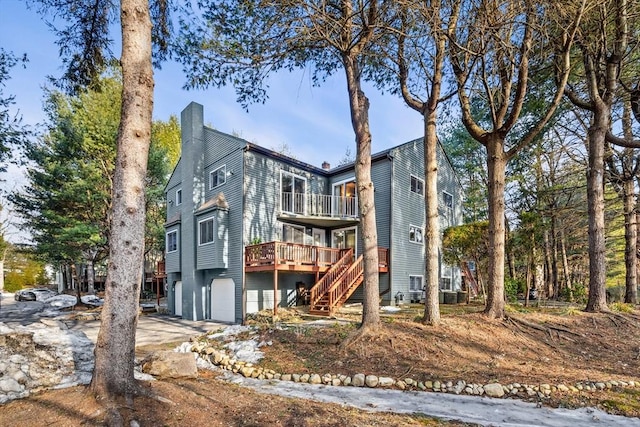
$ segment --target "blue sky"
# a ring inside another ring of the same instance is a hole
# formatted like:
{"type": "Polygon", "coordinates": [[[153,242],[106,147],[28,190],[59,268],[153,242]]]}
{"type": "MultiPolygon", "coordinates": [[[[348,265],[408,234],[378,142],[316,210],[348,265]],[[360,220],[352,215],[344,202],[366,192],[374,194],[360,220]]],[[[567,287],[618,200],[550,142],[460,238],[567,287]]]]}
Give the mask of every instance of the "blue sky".
{"type": "MultiPolygon", "coordinates": [[[[171,114],[179,116],[181,110],[192,101],[204,104],[205,122],[224,132],[237,132],[245,139],[268,148],[276,148],[286,143],[297,159],[319,167],[325,160],[335,166],[348,148],[355,154],[354,134],[351,126],[345,80],[340,72],[319,87],[312,87],[309,74],[302,71],[293,74],[283,73],[276,75],[270,80],[269,99],[265,104],[252,105],[246,113],[238,103],[232,88],[187,91],[181,88],[186,80],[178,64],[166,63],[155,75],[154,119],[167,120],[171,114]]],[[[0,0],[0,46],[17,55],[27,54],[29,60],[25,69],[14,67],[4,93],[16,96],[15,109],[19,109],[25,123],[33,125],[42,122],[44,115],[42,111],[43,88],[48,75],[58,77],[63,73],[54,36],[34,10],[28,10],[22,0],[0,0]]],[[[422,117],[404,105],[403,101],[391,95],[381,95],[373,88],[365,88],[371,101],[370,122],[373,140],[373,153],[421,136],[423,132],[422,117]]],[[[13,166],[7,175],[2,176],[5,180],[0,186],[10,190],[24,181],[13,166]]]]}

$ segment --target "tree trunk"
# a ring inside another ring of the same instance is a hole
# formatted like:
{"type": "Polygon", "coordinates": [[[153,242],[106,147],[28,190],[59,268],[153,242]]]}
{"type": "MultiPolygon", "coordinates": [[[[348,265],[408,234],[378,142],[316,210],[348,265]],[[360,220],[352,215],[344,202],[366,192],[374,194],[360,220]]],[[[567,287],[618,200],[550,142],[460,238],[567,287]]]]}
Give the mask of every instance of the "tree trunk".
{"type": "Polygon", "coordinates": [[[489,218],[489,261],[488,272],[489,276],[488,291],[488,297],[484,313],[491,318],[503,318],[505,305],[504,284],[505,256],[505,199],[504,195],[506,159],[503,150],[503,141],[498,135],[492,134],[487,143],[487,158],[489,189],[489,204],[488,208],[489,218]]]}
{"type": "Polygon", "coordinates": [[[588,158],[587,181],[589,252],[589,294],[586,311],[591,312],[598,312],[607,310],[606,295],[605,233],[604,204],[604,156],[605,136],[609,127],[607,109],[604,103],[597,103],[594,113],[593,122],[588,131],[588,158]]]}
{"type": "Polygon", "coordinates": [[[87,265],[87,293],[93,295],[95,294],[95,276],[94,261],[93,259],[89,259],[87,265]]]}
{"type": "Polygon", "coordinates": [[[4,265],[6,257],[7,251],[7,249],[3,249],[0,255],[0,293],[4,292],[4,283],[5,285],[4,276],[4,265]]]}
{"type": "Polygon", "coordinates": [[[625,222],[625,262],[626,270],[625,293],[624,303],[637,304],[637,253],[636,249],[637,243],[637,228],[635,204],[635,188],[633,179],[627,179],[624,183],[624,193],[623,198],[625,222]]]}
{"type": "Polygon", "coordinates": [[[564,231],[564,228],[561,223],[560,230],[560,239],[562,258],[564,278],[564,285],[568,289],[569,299],[571,302],[573,299],[573,292],[571,277],[571,273],[569,267],[567,252],[566,247],[566,239],[564,231]]]}
{"type": "Polygon", "coordinates": [[[137,389],[134,374],[135,338],[138,315],[138,299],[141,277],[140,267],[144,251],[145,197],[145,179],[150,138],[153,103],[153,73],[151,59],[151,24],[148,1],[143,0],[121,0],[122,54],[121,62],[123,83],[121,121],[118,133],[118,145],[114,179],[109,259],[106,283],[105,303],[102,310],[101,324],[95,349],[95,365],[91,386],[92,391],[99,396],[111,399],[130,396],[137,389]]]}
{"type": "Polygon", "coordinates": [[[371,178],[371,137],[368,118],[369,100],[361,89],[360,74],[356,59],[345,52],[343,59],[350,105],[351,118],[356,140],[356,158],[355,169],[359,209],[361,222],[360,227],[362,240],[364,247],[363,255],[364,269],[364,291],[363,308],[361,330],[376,329],[380,326],[379,303],[379,271],[378,246],[376,216],[374,200],[374,188],[371,178]]]}
{"type": "Polygon", "coordinates": [[[553,284],[551,278],[551,250],[550,245],[549,231],[545,230],[543,235],[544,237],[544,241],[543,250],[544,254],[543,273],[543,280],[546,298],[550,299],[553,298],[553,284]]]}
{"type": "Polygon", "coordinates": [[[440,323],[439,299],[439,243],[440,237],[438,207],[439,196],[437,186],[437,150],[438,144],[437,140],[436,127],[437,110],[428,108],[425,118],[424,159],[425,181],[425,212],[426,216],[425,239],[425,276],[426,284],[425,307],[423,322],[427,324],[436,325],[440,323]]]}
{"type": "Polygon", "coordinates": [[[558,256],[556,232],[556,222],[555,215],[552,214],[551,219],[550,241],[551,271],[551,280],[553,292],[553,298],[556,299],[559,297],[560,293],[559,281],[558,276],[558,256]]]}

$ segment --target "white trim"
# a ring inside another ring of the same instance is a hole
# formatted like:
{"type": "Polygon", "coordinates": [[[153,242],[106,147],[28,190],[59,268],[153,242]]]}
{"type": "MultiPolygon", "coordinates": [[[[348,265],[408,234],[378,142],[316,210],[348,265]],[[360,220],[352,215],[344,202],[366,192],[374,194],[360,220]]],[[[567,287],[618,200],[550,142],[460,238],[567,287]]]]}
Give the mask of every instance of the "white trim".
{"type": "Polygon", "coordinates": [[[226,164],[225,164],[213,170],[209,173],[209,190],[212,190],[225,184],[226,182],[227,175],[226,170],[226,164]],[[215,173],[217,177],[217,172],[221,170],[223,170],[223,182],[219,183],[218,184],[214,186],[212,182],[212,180],[214,173],[215,173]]]}
{"type": "Polygon", "coordinates": [[[356,182],[356,180],[355,176],[348,178],[343,180],[332,183],[332,188],[341,185],[343,185],[350,182],[356,182]]]}
{"type": "Polygon", "coordinates": [[[172,253],[174,253],[178,251],[178,231],[176,228],[175,230],[167,231],[165,237],[165,251],[167,254],[172,253]],[[168,235],[175,233],[176,236],[175,241],[175,249],[170,251],[168,249],[168,239],[169,241],[168,235]]]}
{"type": "Polygon", "coordinates": [[[410,273],[409,278],[409,286],[408,288],[409,292],[422,292],[422,291],[424,288],[424,275],[411,275],[410,273]],[[411,287],[411,278],[420,278],[420,282],[421,286],[420,289],[415,290],[417,289],[412,290],[411,287]]]}
{"type": "Polygon", "coordinates": [[[215,242],[215,230],[212,229],[213,233],[212,240],[204,243],[202,243],[201,238],[201,224],[204,222],[211,221],[213,225],[211,226],[215,225],[215,221],[213,216],[205,218],[199,221],[198,222],[198,246],[204,246],[209,245],[215,242]]]}
{"type": "Polygon", "coordinates": [[[409,241],[412,243],[422,245],[424,244],[424,228],[422,227],[411,224],[409,224],[409,241]],[[412,227],[417,230],[420,230],[420,234],[421,238],[418,242],[414,237],[414,240],[411,240],[411,229],[412,227]]]}
{"type": "Polygon", "coordinates": [[[425,195],[425,183],[424,179],[412,174],[410,174],[410,192],[416,194],[417,194],[422,197],[426,196],[425,195]],[[414,178],[422,184],[422,193],[419,193],[411,189],[411,179],[412,179],[414,178]]]}
{"type": "Polygon", "coordinates": [[[182,189],[180,188],[176,190],[175,198],[176,204],[175,202],[176,206],[183,204],[182,203],[182,189]]]}
{"type": "Polygon", "coordinates": [[[356,226],[351,226],[353,227],[348,227],[344,228],[336,229],[331,230],[331,247],[336,248],[336,243],[334,233],[342,231],[355,230],[355,243],[354,252],[357,256],[358,236],[358,227],[356,226]]]}
{"type": "Polygon", "coordinates": [[[340,213],[346,214],[348,212],[352,215],[355,214],[356,216],[358,212],[357,199],[358,196],[357,191],[357,184],[355,176],[336,182],[332,183],[332,205],[331,209],[333,214],[336,215],[340,213]],[[349,183],[353,183],[354,185],[355,192],[352,196],[354,205],[352,210],[350,205],[348,208],[347,206],[347,197],[345,193],[340,200],[338,197],[341,197],[335,191],[337,187],[344,187],[349,183]],[[355,212],[350,212],[348,211],[355,210],[355,212]],[[342,205],[341,209],[338,204],[342,205]]]}
{"type": "Polygon", "coordinates": [[[453,209],[454,205],[454,199],[453,194],[450,193],[444,190],[442,191],[443,199],[443,207],[447,209],[453,209]],[[445,195],[449,196],[451,199],[451,206],[447,206],[446,204],[445,195]]]}
{"type": "Polygon", "coordinates": [[[300,230],[302,231],[303,239],[301,240],[303,240],[301,244],[305,244],[306,234],[306,228],[303,226],[295,224],[287,223],[282,223],[282,237],[283,241],[290,243],[298,243],[294,241],[292,242],[285,240],[284,231],[285,227],[289,227],[300,230]]]}
{"type": "Polygon", "coordinates": [[[307,198],[308,182],[306,177],[281,169],[280,172],[279,199],[280,197],[280,212],[293,214],[306,215],[307,213],[307,198]],[[292,199],[292,206],[294,209],[290,210],[284,210],[282,205],[283,183],[283,175],[288,175],[293,178],[292,183],[292,196],[295,196],[295,178],[298,178],[304,181],[304,192],[302,193],[303,197],[303,213],[295,212],[295,203],[292,199]]]}

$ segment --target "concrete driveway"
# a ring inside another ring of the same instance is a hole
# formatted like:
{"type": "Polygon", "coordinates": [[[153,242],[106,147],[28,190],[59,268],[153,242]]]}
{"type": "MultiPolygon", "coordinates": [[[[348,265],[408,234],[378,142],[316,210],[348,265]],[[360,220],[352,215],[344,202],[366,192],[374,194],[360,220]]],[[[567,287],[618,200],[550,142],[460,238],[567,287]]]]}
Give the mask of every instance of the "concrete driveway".
{"type": "MultiPolygon", "coordinates": [[[[191,321],[176,317],[154,313],[148,314],[144,313],[139,316],[136,338],[136,346],[167,343],[179,341],[189,341],[189,339],[210,331],[226,327],[228,325],[211,321],[191,321]]],[[[1,293],[0,298],[0,322],[10,324],[18,324],[25,325],[37,322],[44,318],[59,320],[65,323],[69,329],[80,331],[84,332],[91,341],[96,342],[100,324],[100,320],[72,320],[72,316],[75,312],[63,311],[45,314],[45,305],[39,301],[15,301],[12,293],[1,293]]]]}
{"type": "MultiPolygon", "coordinates": [[[[211,321],[192,321],[166,315],[152,314],[143,314],[139,316],[136,337],[136,347],[154,344],[159,344],[181,341],[189,341],[190,338],[228,326],[228,325],[211,321]]],[[[67,320],[63,322],[71,329],[84,332],[91,341],[96,342],[100,324],[100,320],[92,320],[88,321],[78,320],[67,320]]]]}

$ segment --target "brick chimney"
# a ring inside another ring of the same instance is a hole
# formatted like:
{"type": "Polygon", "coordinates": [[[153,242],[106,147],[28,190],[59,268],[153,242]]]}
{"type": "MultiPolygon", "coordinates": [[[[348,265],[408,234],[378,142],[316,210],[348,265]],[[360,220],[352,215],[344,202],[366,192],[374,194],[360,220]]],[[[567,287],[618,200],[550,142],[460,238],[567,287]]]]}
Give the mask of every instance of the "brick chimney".
{"type": "Polygon", "coordinates": [[[331,166],[327,161],[324,161],[322,164],[322,169],[326,170],[330,170],[331,166]]]}

